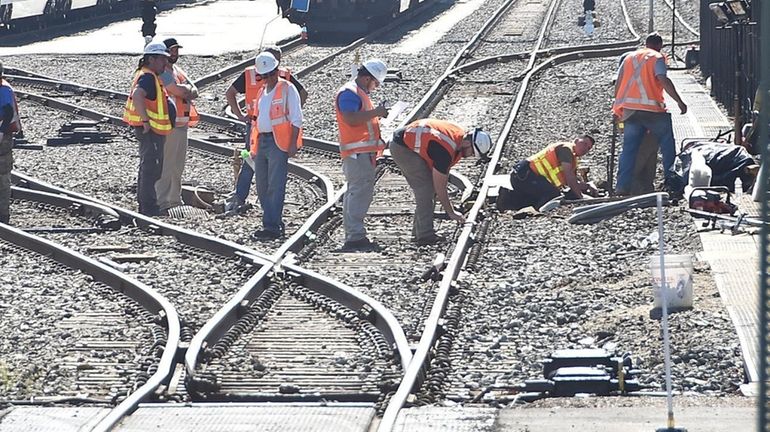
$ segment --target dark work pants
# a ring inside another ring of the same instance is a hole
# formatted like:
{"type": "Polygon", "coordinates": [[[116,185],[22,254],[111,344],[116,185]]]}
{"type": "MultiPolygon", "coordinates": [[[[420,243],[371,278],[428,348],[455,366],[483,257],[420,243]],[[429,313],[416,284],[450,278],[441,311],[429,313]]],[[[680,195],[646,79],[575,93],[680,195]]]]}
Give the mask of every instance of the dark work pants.
{"type": "Polygon", "coordinates": [[[165,136],[156,134],[152,131],[145,134],[142,128],[135,128],[135,134],[139,142],[139,152],[140,158],[137,182],[137,198],[139,206],[139,213],[149,216],[156,216],[160,214],[160,209],[157,200],[155,184],[161,177],[162,171],[165,136]]]}
{"type": "Polygon", "coordinates": [[[513,192],[507,194],[506,201],[506,208],[516,210],[526,207],[531,206],[537,209],[552,199],[560,195],[560,190],[542,176],[532,171],[527,160],[523,160],[518,162],[511,174],[511,184],[513,188],[513,192]]]}

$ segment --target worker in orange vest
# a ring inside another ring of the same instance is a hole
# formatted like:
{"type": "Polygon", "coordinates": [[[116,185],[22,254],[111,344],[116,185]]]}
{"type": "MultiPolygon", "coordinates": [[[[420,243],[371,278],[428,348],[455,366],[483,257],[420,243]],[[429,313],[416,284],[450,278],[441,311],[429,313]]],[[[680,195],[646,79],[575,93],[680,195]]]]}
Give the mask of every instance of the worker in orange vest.
{"type": "MultiPolygon", "coordinates": [[[[256,70],[256,65],[251,65],[245,69],[226,91],[226,100],[232,112],[242,121],[246,122],[246,149],[250,149],[250,128],[253,115],[251,111],[254,99],[265,83],[256,70]],[[237,103],[237,94],[245,94],[244,104],[246,108],[245,114],[237,103]]],[[[233,211],[241,207],[248,197],[254,173],[249,164],[242,164],[233,194],[226,203],[227,214],[236,214],[233,211]]],[[[302,84],[291,72],[289,68],[278,66],[278,77],[292,83],[299,93],[301,105],[305,103],[308,93],[302,84]]],[[[276,46],[269,46],[262,51],[273,55],[280,64],[282,57],[282,50],[276,46]]]]}
{"type": "Polygon", "coordinates": [[[263,211],[263,228],[254,232],[251,237],[256,240],[270,240],[282,237],[284,233],[284,225],[282,221],[282,215],[288,171],[288,159],[294,156],[302,145],[302,111],[299,93],[294,85],[278,76],[278,61],[271,53],[263,52],[258,55],[256,61],[256,69],[265,83],[252,102],[251,111],[253,115],[251,130],[250,155],[254,168],[258,198],[263,211]]]}
{"type": "Polygon", "coordinates": [[[132,127],[139,143],[139,152],[140,156],[137,191],[139,213],[150,216],[156,216],[160,214],[155,188],[155,184],[161,177],[165,139],[171,132],[174,126],[176,117],[176,107],[170,99],[158,76],[166,69],[170,55],[163,43],[150,43],[145,48],[137,70],[134,75],[134,79],[124,111],[123,120],[132,127]]]}
{"type": "Polygon", "coordinates": [[[486,157],[493,145],[491,138],[487,133],[477,128],[467,130],[459,125],[446,121],[434,119],[423,119],[412,122],[404,128],[395,130],[392,143],[389,147],[393,158],[406,178],[409,185],[415,195],[416,207],[412,230],[413,240],[419,245],[441,243],[445,238],[436,234],[433,223],[435,197],[437,197],[448,217],[462,224],[466,221],[463,216],[455,211],[448,196],[447,187],[450,169],[464,157],[475,156],[479,158],[486,157]]]}
{"type": "Polygon", "coordinates": [[[343,198],[343,224],[345,232],[345,242],[342,250],[376,250],[380,247],[368,239],[364,223],[364,219],[373,198],[376,162],[377,154],[385,149],[385,143],[381,137],[379,117],[387,117],[388,111],[384,104],[374,107],[369,95],[372,91],[383,84],[387,73],[387,66],[381,60],[374,59],[366,61],[358,70],[356,78],[342,86],[338,91],[335,98],[335,107],[340,136],[340,154],[342,158],[342,167],[347,183],[347,189],[343,198]]]}
{"type": "Polygon", "coordinates": [[[183,204],[181,196],[182,180],[185,164],[188,145],[188,128],[196,126],[199,120],[199,115],[193,101],[198,95],[198,89],[177,63],[181,46],[175,38],[169,38],[163,41],[170,54],[169,63],[165,70],[160,76],[162,84],[175,103],[177,114],[174,128],[166,138],[164,145],[164,153],[161,177],[155,184],[157,199],[161,214],[167,214],[168,210],[183,204]]]}
{"type": "Polygon", "coordinates": [[[510,175],[511,190],[501,186],[496,204],[497,210],[516,210],[529,206],[538,209],[544,204],[561,194],[563,189],[569,188],[566,196],[573,199],[581,199],[583,193],[595,194],[596,190],[593,186],[582,181],[577,175],[577,158],[587,154],[596,142],[590,135],[584,135],[571,142],[560,142],[552,144],[529,158],[519,161],[514,167],[510,175]]]}
{"type": "Polygon", "coordinates": [[[680,97],[674,85],[666,75],[667,69],[664,56],[660,52],[663,45],[662,37],[655,32],[646,37],[645,46],[627,55],[620,66],[615,86],[615,99],[612,110],[617,121],[624,122],[624,132],[623,147],[619,160],[616,194],[628,194],[631,188],[633,172],[639,148],[646,132],[652,133],[658,141],[663,160],[663,170],[666,183],[676,154],[671,115],[666,111],[663,93],[664,89],[676,101],[682,114],[687,113],[687,106],[680,97]]]}

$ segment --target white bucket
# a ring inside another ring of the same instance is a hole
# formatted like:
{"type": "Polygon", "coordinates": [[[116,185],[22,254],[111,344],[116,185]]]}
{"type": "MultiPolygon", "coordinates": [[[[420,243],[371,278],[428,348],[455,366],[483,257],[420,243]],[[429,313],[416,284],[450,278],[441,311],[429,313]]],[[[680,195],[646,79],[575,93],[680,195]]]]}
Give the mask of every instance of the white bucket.
{"type": "MultiPolygon", "coordinates": [[[[667,294],[668,301],[667,306],[670,310],[678,310],[692,308],[693,300],[693,264],[691,255],[665,255],[665,270],[667,294]]],[[[650,260],[650,265],[654,297],[654,308],[662,308],[662,301],[660,259],[660,255],[653,255],[650,260]]]]}

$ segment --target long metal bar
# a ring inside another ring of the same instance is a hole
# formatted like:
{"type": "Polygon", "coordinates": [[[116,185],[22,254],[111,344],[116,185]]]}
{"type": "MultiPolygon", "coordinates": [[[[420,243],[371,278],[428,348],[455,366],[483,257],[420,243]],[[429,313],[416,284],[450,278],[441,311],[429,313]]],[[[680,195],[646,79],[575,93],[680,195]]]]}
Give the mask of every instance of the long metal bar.
{"type": "MultiPolygon", "coordinates": [[[[759,318],[760,328],[758,333],[759,337],[759,370],[758,425],[757,431],[766,431],[768,427],[768,379],[768,339],[770,335],[770,273],[770,228],[764,224],[761,229],[761,243],[759,262],[759,318]]],[[[754,187],[761,190],[761,213],[763,221],[767,221],[770,216],[768,185],[770,172],[765,165],[770,162],[770,127],[768,123],[770,119],[770,98],[768,93],[770,86],[770,5],[765,4],[761,11],[761,71],[759,88],[762,96],[759,118],[760,124],[758,141],[761,145],[763,169],[760,170],[760,177],[754,187]]]]}

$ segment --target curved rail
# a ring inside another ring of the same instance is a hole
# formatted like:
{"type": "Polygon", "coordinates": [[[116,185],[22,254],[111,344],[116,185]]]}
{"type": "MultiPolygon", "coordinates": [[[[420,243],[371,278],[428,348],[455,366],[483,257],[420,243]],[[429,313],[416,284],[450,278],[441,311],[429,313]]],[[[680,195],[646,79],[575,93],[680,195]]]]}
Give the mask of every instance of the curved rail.
{"type": "MultiPolygon", "coordinates": [[[[124,416],[135,408],[137,404],[153,393],[167,378],[172,371],[180,336],[180,324],[176,310],[172,304],[153,289],[105,265],[72,250],[6,225],[0,224],[0,237],[15,244],[50,258],[68,267],[80,270],[92,276],[97,280],[135,300],[149,311],[160,318],[167,330],[167,340],[157,369],[144,385],[131,394],[109,413],[94,427],[93,431],[108,431],[124,416]]],[[[72,201],[96,211],[97,209],[84,202],[72,201]]],[[[51,199],[49,195],[44,199],[51,199]]]]}
{"type": "MultiPolygon", "coordinates": [[[[437,338],[441,317],[447,305],[451,288],[465,261],[466,253],[472,244],[475,227],[470,224],[464,227],[441,281],[438,293],[429,318],[425,325],[425,330],[413,358],[413,362],[408,369],[402,382],[385,413],[379,431],[392,430],[399,412],[412,390],[420,385],[430,361],[430,353],[437,338]]],[[[495,151],[488,166],[484,181],[479,191],[479,196],[485,199],[477,199],[468,216],[467,220],[478,220],[486,203],[486,198],[492,185],[492,178],[499,163],[503,148],[522,104],[529,84],[533,76],[548,68],[571,61],[620,55],[627,51],[629,47],[617,47],[598,50],[579,50],[559,55],[529,70],[522,82],[522,86],[500,138],[496,142],[495,151]]],[[[513,54],[508,60],[518,59],[513,54]]]]}
{"type": "Polygon", "coordinates": [[[692,34],[700,39],[700,33],[696,30],[688,23],[683,19],[678,10],[675,10],[673,5],[670,0],[664,0],[667,5],[672,11],[677,20],[684,27],[692,34]]]}

